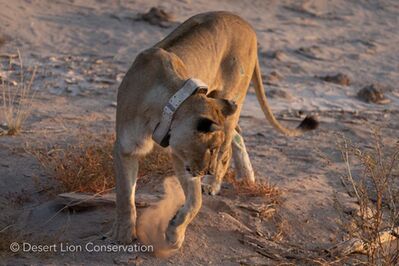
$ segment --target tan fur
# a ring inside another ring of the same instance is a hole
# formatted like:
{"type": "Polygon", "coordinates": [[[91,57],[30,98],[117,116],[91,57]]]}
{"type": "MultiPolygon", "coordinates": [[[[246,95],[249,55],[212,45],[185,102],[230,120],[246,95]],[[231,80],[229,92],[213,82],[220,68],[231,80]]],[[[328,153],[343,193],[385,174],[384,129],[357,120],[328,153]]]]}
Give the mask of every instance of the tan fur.
{"type": "Polygon", "coordinates": [[[166,233],[167,238],[174,247],[180,247],[184,238],[185,229],[195,216],[201,207],[201,177],[209,172],[206,189],[210,194],[215,194],[219,191],[222,180],[229,165],[232,154],[231,144],[242,106],[251,79],[253,79],[259,101],[268,120],[281,132],[288,135],[299,135],[303,130],[289,130],[280,125],[274,117],[267,103],[262,84],[257,56],[257,45],[256,34],[250,25],[238,16],[225,12],[211,12],[194,16],[185,22],[163,40],[151,48],[139,54],[123,80],[118,92],[116,126],[117,139],[115,145],[115,164],[117,180],[117,218],[111,236],[124,243],[130,242],[135,235],[135,227],[136,213],[134,205],[134,194],[138,165],[138,157],[147,154],[154,146],[151,136],[153,131],[160,119],[163,108],[174,93],[181,88],[185,80],[191,77],[201,79],[209,86],[208,96],[196,94],[188,98],[176,112],[171,128],[170,145],[174,168],[186,196],[186,202],[170,223],[166,233]],[[195,128],[200,118],[207,118],[213,121],[219,130],[207,133],[200,132],[195,128]],[[233,113],[231,103],[221,99],[227,99],[236,103],[238,109],[233,113]]]}

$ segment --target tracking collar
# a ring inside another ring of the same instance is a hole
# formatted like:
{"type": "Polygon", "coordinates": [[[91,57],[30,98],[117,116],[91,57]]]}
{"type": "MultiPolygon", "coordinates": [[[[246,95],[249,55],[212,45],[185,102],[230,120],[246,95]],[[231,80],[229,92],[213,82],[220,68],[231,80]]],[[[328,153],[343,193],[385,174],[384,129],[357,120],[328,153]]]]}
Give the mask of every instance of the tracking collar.
{"type": "Polygon", "coordinates": [[[167,147],[169,144],[170,133],[170,129],[172,121],[174,114],[183,102],[192,95],[196,92],[207,94],[208,89],[207,85],[199,79],[189,78],[184,84],[181,89],[180,89],[170,98],[168,102],[163,109],[163,110],[160,122],[157,125],[152,135],[152,139],[162,147],[167,147]]]}

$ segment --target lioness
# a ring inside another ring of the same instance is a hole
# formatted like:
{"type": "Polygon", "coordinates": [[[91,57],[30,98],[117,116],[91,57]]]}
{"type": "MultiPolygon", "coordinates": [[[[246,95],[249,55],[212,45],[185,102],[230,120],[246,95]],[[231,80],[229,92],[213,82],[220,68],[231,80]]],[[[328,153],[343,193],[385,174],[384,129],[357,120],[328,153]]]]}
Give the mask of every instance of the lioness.
{"type": "Polygon", "coordinates": [[[257,42],[255,30],[245,21],[237,15],[226,12],[210,12],[197,15],[189,19],[153,47],[139,54],[125,76],[118,90],[116,124],[116,140],[114,150],[117,201],[116,220],[110,236],[121,242],[128,243],[136,236],[135,227],[136,218],[135,199],[135,191],[138,168],[138,158],[150,152],[156,140],[163,147],[170,146],[174,169],[186,196],[186,202],[170,222],[166,232],[166,238],[176,249],[182,244],[187,226],[197,214],[202,204],[201,177],[207,175],[207,191],[213,195],[218,192],[232,155],[232,142],[242,106],[251,80],[255,87],[257,98],[268,121],[280,132],[289,136],[297,136],[316,127],[318,123],[309,116],[295,129],[286,129],[276,120],[267,102],[262,83],[257,53],[257,42]]]}

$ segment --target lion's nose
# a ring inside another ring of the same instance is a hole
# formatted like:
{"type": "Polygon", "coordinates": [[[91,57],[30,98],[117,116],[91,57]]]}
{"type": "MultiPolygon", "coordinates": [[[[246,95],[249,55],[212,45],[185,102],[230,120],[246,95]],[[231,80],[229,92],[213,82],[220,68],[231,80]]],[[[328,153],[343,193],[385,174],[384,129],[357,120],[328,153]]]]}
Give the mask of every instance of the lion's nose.
{"type": "Polygon", "coordinates": [[[185,169],[187,172],[191,172],[191,168],[188,166],[186,166],[185,169]]]}

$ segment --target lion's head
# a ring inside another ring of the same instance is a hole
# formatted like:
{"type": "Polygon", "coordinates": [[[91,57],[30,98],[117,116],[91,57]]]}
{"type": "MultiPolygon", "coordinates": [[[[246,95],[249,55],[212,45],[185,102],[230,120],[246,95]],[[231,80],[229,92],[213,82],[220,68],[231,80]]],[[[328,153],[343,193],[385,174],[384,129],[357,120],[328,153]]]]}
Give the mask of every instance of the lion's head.
{"type": "Polygon", "coordinates": [[[227,117],[235,113],[237,108],[236,104],[230,100],[211,98],[203,94],[195,94],[187,99],[179,108],[176,112],[171,127],[170,138],[169,142],[173,155],[183,163],[186,171],[193,176],[198,176],[203,175],[213,170],[216,165],[217,157],[221,146],[225,139],[224,124],[227,117]]]}

